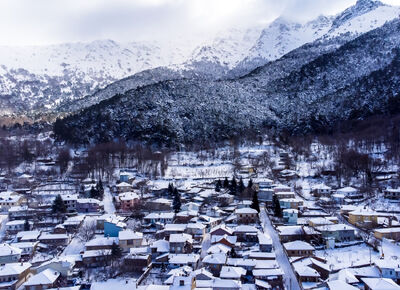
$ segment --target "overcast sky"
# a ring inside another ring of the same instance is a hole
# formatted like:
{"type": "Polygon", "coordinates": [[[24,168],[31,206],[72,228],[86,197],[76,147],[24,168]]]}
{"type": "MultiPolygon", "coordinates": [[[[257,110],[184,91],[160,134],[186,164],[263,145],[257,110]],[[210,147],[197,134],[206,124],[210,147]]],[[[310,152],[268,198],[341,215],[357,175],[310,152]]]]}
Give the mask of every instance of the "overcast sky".
{"type": "MultiPolygon", "coordinates": [[[[248,27],[260,24],[267,24],[280,15],[284,15],[289,18],[304,21],[311,19],[321,14],[330,15],[335,14],[354,4],[357,0],[0,0],[0,45],[39,45],[65,42],[88,41],[99,39],[112,39],[118,41],[164,40],[180,37],[189,40],[191,36],[206,37],[230,27],[248,27]]],[[[399,5],[400,0],[386,0],[383,2],[399,5]]]]}

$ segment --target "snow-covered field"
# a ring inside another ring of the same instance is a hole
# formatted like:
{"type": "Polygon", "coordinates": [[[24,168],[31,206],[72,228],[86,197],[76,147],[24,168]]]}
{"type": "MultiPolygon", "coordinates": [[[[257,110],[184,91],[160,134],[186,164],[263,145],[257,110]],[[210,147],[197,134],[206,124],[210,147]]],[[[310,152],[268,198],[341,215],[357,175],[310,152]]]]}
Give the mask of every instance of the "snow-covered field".
{"type": "Polygon", "coordinates": [[[364,265],[369,265],[371,258],[371,263],[380,258],[380,254],[372,249],[372,248],[365,244],[360,244],[362,245],[357,245],[343,248],[339,248],[323,250],[316,251],[316,256],[327,260],[327,264],[335,270],[338,270],[350,267],[354,267],[364,265]]]}

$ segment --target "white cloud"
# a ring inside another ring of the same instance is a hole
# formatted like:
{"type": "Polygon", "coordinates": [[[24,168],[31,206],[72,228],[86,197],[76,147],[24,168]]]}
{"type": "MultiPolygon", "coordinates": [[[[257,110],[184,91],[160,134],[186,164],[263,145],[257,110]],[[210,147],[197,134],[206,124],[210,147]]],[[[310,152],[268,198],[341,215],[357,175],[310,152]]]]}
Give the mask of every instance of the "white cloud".
{"type": "MultiPolygon", "coordinates": [[[[76,41],[88,41],[107,38],[122,41],[170,39],[181,37],[188,39],[192,37],[205,37],[227,28],[240,26],[245,27],[270,22],[281,14],[299,20],[308,20],[322,14],[334,14],[355,3],[356,0],[226,0],[0,0],[0,45],[23,45],[30,44],[34,45],[76,41]]],[[[400,0],[385,0],[394,4],[400,0]]]]}

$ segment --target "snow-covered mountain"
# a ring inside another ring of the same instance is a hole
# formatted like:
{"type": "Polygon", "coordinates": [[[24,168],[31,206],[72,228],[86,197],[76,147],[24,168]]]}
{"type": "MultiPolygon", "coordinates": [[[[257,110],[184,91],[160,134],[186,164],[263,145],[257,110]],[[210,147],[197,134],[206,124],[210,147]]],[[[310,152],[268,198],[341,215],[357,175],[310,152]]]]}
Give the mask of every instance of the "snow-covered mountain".
{"type": "Polygon", "coordinates": [[[378,28],[363,34],[339,45],[336,38],[311,43],[298,48],[279,59],[269,63],[247,75],[235,79],[210,81],[191,78],[164,81],[130,90],[61,120],[55,121],[54,130],[57,138],[74,143],[106,142],[117,138],[121,138],[175,146],[182,143],[197,144],[222,141],[237,136],[248,136],[265,128],[274,128],[292,133],[301,134],[312,132],[328,132],[342,121],[361,119],[376,114],[400,113],[400,19],[395,19],[378,28]],[[291,71],[279,72],[281,67],[290,67],[291,71]]]}
{"type": "Polygon", "coordinates": [[[337,15],[328,17],[322,16],[306,23],[299,23],[280,17],[265,27],[254,27],[246,29],[232,29],[222,32],[212,39],[200,45],[190,41],[175,42],[168,45],[156,43],[118,43],[111,40],[33,47],[0,47],[0,114],[15,113],[28,113],[77,110],[141,86],[171,79],[192,77],[206,79],[232,78],[245,75],[256,68],[271,62],[275,64],[262,69],[271,71],[263,76],[268,80],[285,76],[309,60],[332,50],[364,33],[381,26],[386,22],[398,17],[400,13],[399,7],[388,6],[374,0],[359,0],[356,4],[337,15]],[[290,52],[306,44],[319,42],[311,55],[307,49],[303,55],[299,49],[295,58],[283,57],[290,52]]]}

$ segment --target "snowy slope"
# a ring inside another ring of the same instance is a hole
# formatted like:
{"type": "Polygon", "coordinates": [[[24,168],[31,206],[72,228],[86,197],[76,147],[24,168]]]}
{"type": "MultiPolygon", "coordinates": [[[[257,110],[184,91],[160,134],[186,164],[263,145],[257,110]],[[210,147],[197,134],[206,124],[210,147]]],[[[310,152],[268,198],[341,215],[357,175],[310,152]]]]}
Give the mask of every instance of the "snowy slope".
{"type": "Polygon", "coordinates": [[[161,66],[168,66],[176,63],[180,63],[186,60],[192,48],[187,49],[179,45],[175,45],[176,49],[168,51],[165,45],[163,49],[160,44],[152,43],[141,43],[137,42],[125,43],[119,43],[112,40],[100,40],[87,43],[69,43],[57,45],[41,46],[11,47],[4,46],[0,47],[0,63],[10,69],[14,69],[23,68],[34,74],[46,74],[52,76],[62,76],[65,70],[75,70],[89,75],[94,74],[108,76],[112,75],[116,80],[143,70],[161,66]]]}
{"type": "Polygon", "coordinates": [[[266,27],[254,27],[246,29],[232,29],[220,33],[213,39],[197,46],[195,41],[182,41],[165,44],[155,43],[120,43],[110,40],[95,41],[88,43],[73,43],[35,47],[0,47],[0,114],[19,113],[28,113],[76,110],[138,87],[169,79],[193,77],[207,79],[232,78],[245,75],[256,68],[277,60],[283,59],[279,67],[276,62],[270,74],[264,74],[268,80],[286,76],[294,69],[324,53],[328,52],[364,33],[381,26],[386,22],[399,16],[400,8],[388,6],[373,0],[359,0],[356,4],[334,17],[321,16],[306,23],[298,23],[279,17],[266,27]],[[284,58],[288,53],[300,47],[315,42],[320,42],[311,55],[308,49],[305,54],[297,53],[296,59],[284,58]],[[166,67],[162,71],[159,67],[166,67]],[[110,85],[118,81],[116,85],[110,85]]]}
{"type": "Polygon", "coordinates": [[[263,30],[259,38],[255,44],[250,50],[248,56],[243,59],[233,71],[233,75],[242,75],[257,67],[278,59],[289,52],[307,43],[310,43],[316,40],[323,41],[330,41],[336,38],[340,44],[342,38],[348,41],[358,36],[381,26],[387,22],[399,17],[400,13],[400,7],[395,7],[383,4],[382,2],[373,0],[358,0],[355,5],[350,7],[338,15],[329,17],[321,16],[316,19],[304,24],[293,22],[284,18],[280,17],[263,30]]]}
{"type": "Polygon", "coordinates": [[[322,36],[328,32],[332,24],[331,18],[321,16],[316,19],[305,24],[302,24],[290,21],[283,18],[278,18],[267,28],[263,30],[261,35],[256,44],[251,48],[250,53],[247,58],[249,59],[256,58],[263,58],[269,60],[274,60],[279,58],[288,52],[304,44],[312,41],[322,36]]]}
{"type": "Polygon", "coordinates": [[[246,29],[229,29],[228,31],[219,33],[215,39],[210,43],[202,45],[195,49],[192,54],[190,61],[191,63],[208,62],[219,64],[230,69],[234,68],[236,65],[248,55],[251,48],[260,36],[262,28],[260,27],[253,27],[246,29]]]}

